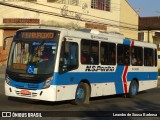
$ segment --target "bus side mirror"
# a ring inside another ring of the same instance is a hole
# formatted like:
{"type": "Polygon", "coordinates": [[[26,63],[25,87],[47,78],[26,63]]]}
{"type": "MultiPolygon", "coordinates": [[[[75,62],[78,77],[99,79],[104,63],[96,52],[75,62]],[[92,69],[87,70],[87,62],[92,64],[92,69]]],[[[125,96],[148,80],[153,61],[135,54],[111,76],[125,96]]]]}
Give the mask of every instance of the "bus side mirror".
{"type": "Polygon", "coordinates": [[[7,45],[7,42],[11,37],[12,39],[13,37],[14,36],[9,36],[4,39],[3,50],[5,50],[7,45]],[[8,40],[7,40],[7,39],[8,39],[8,40]]]}

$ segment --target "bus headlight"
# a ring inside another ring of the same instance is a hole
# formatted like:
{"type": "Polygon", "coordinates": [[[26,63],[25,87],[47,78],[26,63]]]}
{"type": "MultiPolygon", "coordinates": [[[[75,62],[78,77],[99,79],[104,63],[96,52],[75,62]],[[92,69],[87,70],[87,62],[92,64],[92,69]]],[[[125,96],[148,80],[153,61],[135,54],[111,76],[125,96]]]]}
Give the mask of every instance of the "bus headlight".
{"type": "Polygon", "coordinates": [[[51,77],[46,80],[44,85],[43,88],[44,89],[49,87],[51,83],[51,78],[53,77],[51,77]]]}
{"type": "Polygon", "coordinates": [[[8,75],[6,73],[5,79],[7,84],[10,85],[10,79],[8,75]]]}

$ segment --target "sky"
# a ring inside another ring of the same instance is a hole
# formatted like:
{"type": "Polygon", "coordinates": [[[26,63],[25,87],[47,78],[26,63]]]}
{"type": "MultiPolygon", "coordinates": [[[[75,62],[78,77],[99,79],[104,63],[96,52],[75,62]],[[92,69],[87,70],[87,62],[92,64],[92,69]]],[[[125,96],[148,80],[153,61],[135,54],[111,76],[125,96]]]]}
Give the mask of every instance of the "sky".
{"type": "Polygon", "coordinates": [[[160,0],[128,0],[129,3],[136,12],[137,10],[137,12],[141,18],[142,17],[155,16],[160,16],[160,0]]]}

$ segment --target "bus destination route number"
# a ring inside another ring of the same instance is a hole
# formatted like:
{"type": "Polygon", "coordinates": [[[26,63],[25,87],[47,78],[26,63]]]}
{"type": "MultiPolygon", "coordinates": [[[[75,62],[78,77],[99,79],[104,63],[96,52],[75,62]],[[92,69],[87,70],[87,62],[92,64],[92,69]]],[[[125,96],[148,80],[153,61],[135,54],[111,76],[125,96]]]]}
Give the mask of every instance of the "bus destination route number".
{"type": "Polygon", "coordinates": [[[53,39],[55,35],[53,32],[21,32],[21,37],[25,39],[53,39]]]}

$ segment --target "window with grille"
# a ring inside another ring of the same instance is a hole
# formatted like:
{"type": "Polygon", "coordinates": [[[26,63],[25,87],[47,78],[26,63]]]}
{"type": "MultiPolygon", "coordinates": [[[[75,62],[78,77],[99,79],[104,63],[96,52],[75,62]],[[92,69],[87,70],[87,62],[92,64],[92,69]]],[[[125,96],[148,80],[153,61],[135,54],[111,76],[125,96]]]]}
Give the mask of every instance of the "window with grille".
{"type": "Polygon", "coordinates": [[[155,37],[160,37],[160,32],[155,32],[155,37]]]}
{"type": "Polygon", "coordinates": [[[79,4],[79,0],[47,0],[47,2],[58,3],[62,4],[75,5],[77,6],[79,4]]]}
{"type": "Polygon", "coordinates": [[[144,41],[144,32],[140,32],[139,34],[138,32],[138,40],[143,41],[144,41]]]}
{"type": "Polygon", "coordinates": [[[15,2],[20,1],[33,2],[37,2],[37,0],[4,0],[4,2],[12,2],[10,1],[15,2]]]}
{"type": "Polygon", "coordinates": [[[110,0],[92,0],[91,3],[91,8],[101,10],[110,11],[110,7],[111,6],[110,2],[111,4],[110,0]]]}

